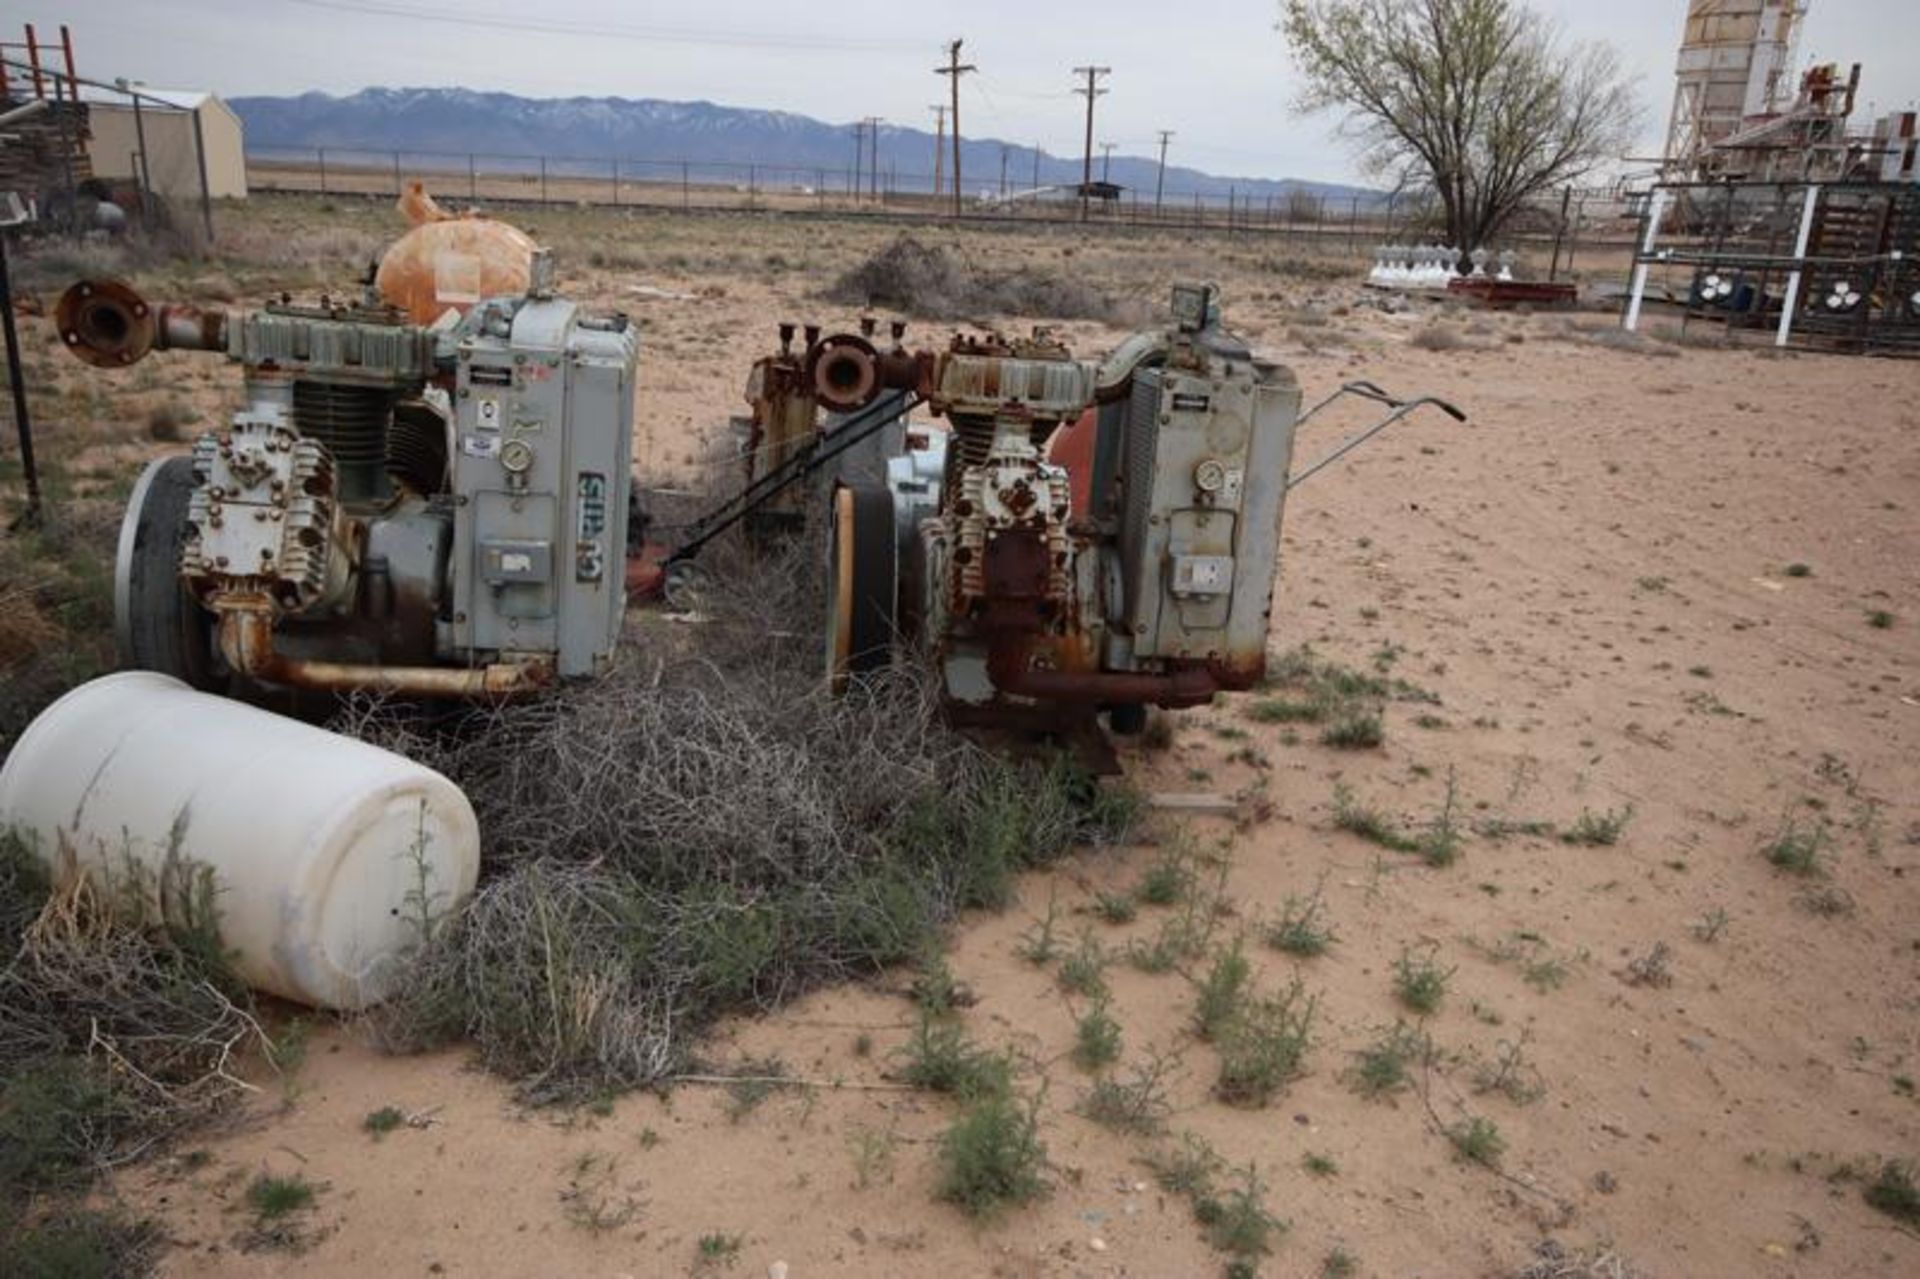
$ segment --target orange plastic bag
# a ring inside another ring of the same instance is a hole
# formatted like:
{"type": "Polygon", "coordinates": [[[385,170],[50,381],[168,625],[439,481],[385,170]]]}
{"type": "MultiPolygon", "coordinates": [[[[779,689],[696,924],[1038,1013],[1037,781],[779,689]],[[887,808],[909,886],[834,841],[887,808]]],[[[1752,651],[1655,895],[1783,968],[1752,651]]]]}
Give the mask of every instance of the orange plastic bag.
{"type": "Polygon", "coordinates": [[[460,314],[485,297],[519,295],[527,289],[535,242],[518,228],[473,212],[454,216],[440,207],[417,180],[409,183],[397,206],[414,226],[388,248],[381,261],[374,281],[383,300],[405,312],[416,324],[431,325],[449,310],[460,314]]]}

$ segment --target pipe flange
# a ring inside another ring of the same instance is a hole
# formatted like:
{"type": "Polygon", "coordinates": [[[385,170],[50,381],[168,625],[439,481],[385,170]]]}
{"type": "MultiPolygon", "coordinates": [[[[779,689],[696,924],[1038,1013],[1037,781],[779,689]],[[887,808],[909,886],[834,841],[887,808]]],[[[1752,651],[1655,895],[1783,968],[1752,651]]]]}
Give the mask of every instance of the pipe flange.
{"type": "Polygon", "coordinates": [[[855,334],[836,334],[824,338],[810,349],[807,356],[806,380],[818,403],[832,411],[844,413],[855,411],[873,402],[881,389],[877,351],[871,342],[855,334]]]}
{"type": "Polygon", "coordinates": [[[121,367],[138,361],[153,348],[157,329],[154,313],[150,305],[130,286],[117,280],[82,280],[69,287],[60,297],[55,314],[56,325],[64,345],[78,358],[95,367],[121,367]]]}

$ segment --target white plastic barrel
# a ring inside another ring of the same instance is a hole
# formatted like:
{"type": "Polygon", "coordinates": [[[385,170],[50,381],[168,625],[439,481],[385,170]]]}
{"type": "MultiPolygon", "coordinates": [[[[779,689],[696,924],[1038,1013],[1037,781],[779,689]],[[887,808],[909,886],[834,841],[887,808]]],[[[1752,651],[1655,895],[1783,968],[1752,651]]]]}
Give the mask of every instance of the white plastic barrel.
{"type": "Polygon", "coordinates": [[[150,882],[175,843],[179,856],[210,868],[216,885],[219,934],[240,977],[258,989],[317,1007],[353,1009],[381,999],[408,947],[417,941],[423,903],[434,918],[464,902],[476,883],[479,861],[478,826],[470,803],[447,777],[387,751],[190,687],[165,675],[134,671],[98,678],[65,694],[33,720],[0,769],[0,827],[18,832],[59,875],[77,872],[124,884],[130,858],[150,882]]]}

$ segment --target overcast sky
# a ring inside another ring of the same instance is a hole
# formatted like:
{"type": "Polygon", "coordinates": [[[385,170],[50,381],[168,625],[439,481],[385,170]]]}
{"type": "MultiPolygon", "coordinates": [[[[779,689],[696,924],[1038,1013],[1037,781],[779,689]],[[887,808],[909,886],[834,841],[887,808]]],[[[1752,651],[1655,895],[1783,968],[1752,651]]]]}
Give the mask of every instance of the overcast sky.
{"type": "MultiPolygon", "coordinates": [[[[8,2],[5,39],[17,40],[22,17],[38,18],[43,35],[63,19],[73,27],[80,75],[109,80],[122,75],[160,86],[211,89],[225,96],[353,91],[367,86],[456,85],[537,96],[653,97],[789,110],[839,123],[871,114],[932,129],[931,103],[945,99],[945,80],[931,73],[946,40],[965,37],[963,57],[981,68],[962,82],[962,116],[967,136],[992,135],[1069,155],[1080,152],[1083,99],[1072,94],[1072,67],[1092,63],[1113,68],[1097,110],[1096,137],[1127,153],[1150,154],[1159,128],[1175,130],[1170,159],[1222,174],[1348,181],[1357,175],[1327,121],[1290,113],[1296,81],[1270,0],[968,0],[964,3],[734,0],[666,4],[637,0],[63,0],[8,2]]],[[[1863,61],[1863,114],[1910,107],[1920,95],[1920,28],[1916,0],[1811,0],[1799,61],[1863,61]]],[[[1636,76],[1646,110],[1646,148],[1656,148],[1664,130],[1685,0],[1534,0],[1574,38],[1611,40],[1636,76]]]]}

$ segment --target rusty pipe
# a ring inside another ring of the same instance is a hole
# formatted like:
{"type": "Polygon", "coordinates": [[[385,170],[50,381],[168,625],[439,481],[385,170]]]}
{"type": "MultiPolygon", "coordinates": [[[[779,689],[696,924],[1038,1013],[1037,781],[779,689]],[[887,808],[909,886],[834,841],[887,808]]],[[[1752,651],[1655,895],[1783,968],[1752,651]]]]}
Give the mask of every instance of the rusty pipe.
{"type": "Polygon", "coordinates": [[[541,662],[496,664],[475,668],[414,667],[345,663],[290,658],[277,650],[274,641],[274,609],[263,597],[222,598],[213,605],[218,616],[218,640],[223,657],[233,669],[252,678],[289,687],[332,692],[370,691],[430,697],[467,698],[512,696],[536,691],[550,683],[551,670],[541,662]]]}
{"type": "Polygon", "coordinates": [[[97,367],[122,367],[133,364],[155,349],[225,351],[227,343],[228,312],[182,305],[151,306],[136,290],[122,281],[82,279],[62,293],[55,312],[56,327],[66,348],[83,361],[97,367]]]}
{"type": "Polygon", "coordinates": [[[1107,703],[1142,703],[1177,708],[1207,704],[1221,687],[1212,672],[1204,668],[1187,668],[1164,674],[1099,671],[1071,671],[1025,667],[1017,650],[997,648],[988,657],[988,675],[997,689],[1010,695],[1050,700],[1107,703]]]}

